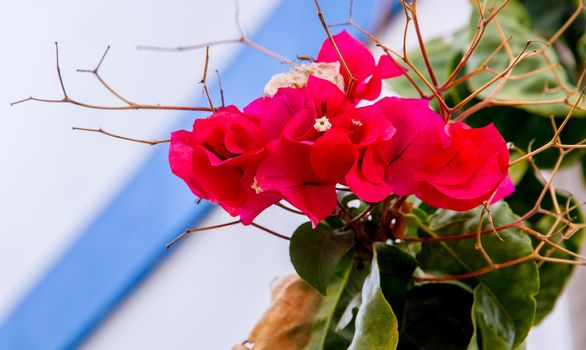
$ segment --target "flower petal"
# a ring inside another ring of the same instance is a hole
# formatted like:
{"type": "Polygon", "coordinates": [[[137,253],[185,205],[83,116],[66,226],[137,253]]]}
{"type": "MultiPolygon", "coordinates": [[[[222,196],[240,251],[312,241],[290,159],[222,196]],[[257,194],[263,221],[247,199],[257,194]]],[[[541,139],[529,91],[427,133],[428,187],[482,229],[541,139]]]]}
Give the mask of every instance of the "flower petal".
{"type": "MultiPolygon", "coordinates": [[[[368,48],[362,43],[350,35],[347,31],[343,31],[333,36],[333,38],[340,53],[354,78],[359,81],[363,80],[372,75],[375,66],[375,62],[373,56],[368,48]]],[[[323,43],[317,58],[317,62],[332,62],[339,61],[338,55],[330,40],[326,39],[323,43]]],[[[347,86],[349,79],[344,67],[340,67],[340,71],[345,80],[345,86],[347,86]]]]}

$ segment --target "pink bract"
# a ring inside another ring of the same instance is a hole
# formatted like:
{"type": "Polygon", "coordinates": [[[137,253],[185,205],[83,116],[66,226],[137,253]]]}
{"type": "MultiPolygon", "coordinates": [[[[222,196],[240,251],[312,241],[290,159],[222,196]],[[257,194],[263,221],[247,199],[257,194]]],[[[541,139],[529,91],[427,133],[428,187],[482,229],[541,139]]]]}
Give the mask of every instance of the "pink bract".
{"type": "Polygon", "coordinates": [[[269,146],[267,158],[260,164],[257,174],[257,178],[263,190],[271,190],[280,193],[290,203],[308,216],[314,228],[322,220],[332,213],[336,206],[336,198],[335,182],[324,181],[312,168],[310,160],[311,146],[306,144],[283,139],[273,141],[269,146]]]}
{"type": "Polygon", "coordinates": [[[508,170],[509,152],[505,142],[496,128],[492,125],[481,128],[471,128],[463,123],[454,123],[444,124],[441,116],[429,109],[427,100],[417,99],[385,98],[376,104],[392,123],[396,130],[387,180],[394,193],[402,195],[416,195],[425,202],[436,207],[462,211],[470,209],[490,200],[498,200],[511,193],[514,189],[508,178],[508,170]]]}
{"type": "Polygon", "coordinates": [[[220,205],[230,214],[234,216],[240,216],[243,223],[248,224],[263,210],[281,199],[276,193],[255,191],[255,180],[254,175],[259,163],[264,156],[264,149],[267,139],[262,132],[258,121],[255,117],[243,114],[234,107],[228,107],[205,119],[199,119],[194,122],[193,132],[182,130],[172,133],[169,154],[169,160],[173,173],[185,181],[194,194],[199,197],[220,205]]]}
{"type": "MultiPolygon", "coordinates": [[[[388,56],[384,55],[379,58],[378,64],[375,64],[375,59],[369,49],[362,43],[348,33],[345,30],[333,36],[334,41],[351,74],[356,80],[348,96],[352,101],[367,100],[374,100],[380,95],[382,86],[381,80],[402,75],[406,70],[388,56]]],[[[323,43],[317,57],[317,62],[333,62],[340,61],[339,57],[334,47],[328,38],[323,43]]],[[[347,88],[350,78],[341,61],[340,72],[344,78],[344,83],[347,88]]]]}
{"type": "MultiPolygon", "coordinates": [[[[372,55],[364,45],[344,31],[333,37],[356,82],[350,91],[344,92],[330,81],[310,76],[304,88],[279,88],[273,97],[262,97],[251,102],[242,112],[233,106],[223,108],[207,118],[196,120],[192,131],[177,131],[172,134],[169,158],[172,171],[186,183],[195,195],[218,204],[233,216],[239,216],[243,224],[250,224],[264,209],[284,199],[305,214],[315,226],[335,210],[337,201],[336,185],[346,185],[362,201],[377,203],[394,194],[404,196],[415,195],[428,204],[436,207],[462,211],[478,206],[484,202],[502,199],[515,190],[508,176],[509,151],[501,135],[493,125],[473,129],[463,123],[445,123],[441,116],[429,108],[429,100],[386,97],[370,106],[356,107],[359,101],[376,99],[380,95],[382,79],[403,74],[405,70],[387,56],[382,56],[376,64],[372,55]]],[[[317,58],[321,62],[335,62],[338,57],[330,41],[325,40],[317,58]]],[[[340,70],[347,85],[349,77],[342,66],[340,70]]]]}

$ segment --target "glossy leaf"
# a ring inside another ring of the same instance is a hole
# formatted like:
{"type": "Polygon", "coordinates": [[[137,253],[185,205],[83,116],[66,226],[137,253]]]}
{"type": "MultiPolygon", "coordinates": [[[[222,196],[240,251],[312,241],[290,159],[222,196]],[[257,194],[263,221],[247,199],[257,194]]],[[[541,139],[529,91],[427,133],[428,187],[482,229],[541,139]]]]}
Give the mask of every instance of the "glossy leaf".
{"type": "MultiPolygon", "coordinates": [[[[494,89],[500,84],[494,84],[480,93],[479,97],[483,99],[493,95],[495,100],[509,102],[523,101],[527,103],[518,104],[520,108],[545,116],[553,115],[564,116],[569,112],[570,106],[563,103],[531,104],[531,102],[541,102],[549,100],[562,100],[567,99],[570,104],[576,103],[580,93],[575,88],[560,63],[559,57],[553,48],[547,47],[543,54],[528,56],[518,62],[511,74],[515,76],[525,75],[520,79],[510,79],[494,94],[494,89]],[[570,94],[560,87],[567,87],[576,90],[570,94]]],[[[528,50],[535,50],[543,48],[543,42],[548,41],[531,31],[531,21],[529,15],[524,7],[516,1],[510,1],[496,17],[504,35],[510,38],[508,45],[514,56],[520,54],[530,39],[536,42],[529,45],[528,50]]],[[[494,20],[488,26],[478,46],[471,57],[470,62],[467,66],[467,71],[470,72],[492,55],[503,42],[494,20]]],[[[485,71],[475,75],[467,81],[471,91],[478,90],[495,77],[493,71],[504,72],[511,63],[509,55],[505,49],[501,49],[494,56],[488,65],[492,71],[485,71]]],[[[475,32],[478,21],[478,12],[474,11],[469,27],[470,32],[475,32]]],[[[582,110],[576,109],[575,116],[586,116],[586,103],[583,99],[580,103],[582,110]]]]}
{"type": "Polygon", "coordinates": [[[290,245],[290,257],[293,265],[298,275],[310,285],[323,295],[325,295],[327,287],[334,274],[341,259],[350,249],[354,243],[354,238],[353,233],[349,231],[343,232],[336,231],[326,224],[321,223],[313,230],[310,223],[304,223],[296,229],[291,238],[290,245]]]}
{"type": "MultiPolygon", "coordinates": [[[[509,267],[500,269],[468,279],[466,283],[474,287],[480,284],[494,295],[494,297],[502,308],[497,311],[503,313],[503,318],[510,317],[515,327],[513,346],[517,346],[522,343],[533,323],[536,305],[535,297],[539,288],[538,270],[534,261],[526,261],[509,267]]],[[[417,257],[421,267],[425,272],[437,275],[455,275],[478,270],[489,265],[475,246],[476,238],[468,239],[426,243],[417,257]]],[[[493,234],[483,235],[481,240],[484,248],[495,263],[502,263],[531,254],[533,249],[531,240],[517,229],[511,228],[499,231],[499,238],[493,234]]],[[[481,212],[480,208],[465,212],[456,212],[445,210],[439,210],[429,218],[430,227],[436,236],[450,236],[476,232],[481,212]]],[[[517,219],[506,202],[498,202],[490,207],[495,226],[508,223],[517,219]]],[[[490,228],[489,220],[485,217],[482,224],[483,231],[490,228]]],[[[480,303],[476,308],[481,308],[480,303]]]]}
{"type": "Polygon", "coordinates": [[[435,350],[439,349],[446,350],[458,350],[465,349],[472,335],[472,322],[470,316],[473,299],[470,288],[454,283],[435,283],[418,286],[408,292],[403,315],[399,317],[400,321],[399,349],[435,350]]]}
{"type": "Polygon", "coordinates": [[[382,243],[374,243],[381,282],[381,287],[384,296],[391,306],[396,315],[402,315],[404,306],[407,296],[408,291],[412,285],[412,276],[418,265],[414,257],[398,247],[382,243]]]}
{"type": "Polygon", "coordinates": [[[355,316],[355,311],[358,309],[362,302],[360,292],[354,296],[346,306],[335,328],[335,331],[341,331],[345,329],[353,320],[355,316]]]}
{"type": "Polygon", "coordinates": [[[490,289],[483,284],[479,284],[474,291],[474,303],[472,309],[472,316],[474,327],[474,335],[467,350],[483,349],[498,350],[508,350],[513,349],[513,344],[515,340],[515,326],[511,317],[495,295],[490,289]],[[481,334],[480,338],[477,334],[481,334]]]}
{"type": "MultiPolygon", "coordinates": [[[[509,174],[512,182],[515,186],[519,184],[529,169],[529,162],[525,160],[517,163],[509,167],[509,174]]],[[[514,161],[522,156],[518,153],[512,153],[511,156],[510,161],[514,161]]]]}
{"type": "Polygon", "coordinates": [[[323,299],[313,324],[310,339],[304,350],[322,350],[330,348],[325,346],[329,342],[335,346],[342,347],[344,343],[332,332],[337,312],[342,307],[341,302],[345,288],[350,280],[354,269],[354,263],[352,257],[345,258],[340,264],[333,279],[327,287],[327,294],[323,299]]]}
{"type": "MultiPolygon", "coordinates": [[[[561,293],[569,278],[573,269],[573,265],[552,263],[546,262],[539,266],[540,282],[540,290],[536,297],[537,304],[535,320],[534,323],[539,323],[553,308],[557,299],[561,293]]],[[[516,192],[509,196],[506,200],[514,211],[518,213],[525,213],[531,209],[538,197],[543,187],[542,183],[538,181],[532,172],[528,172],[516,187],[516,192]]],[[[583,236],[584,232],[577,232],[569,240],[561,240],[558,234],[552,238],[553,241],[574,252],[579,252],[584,240],[583,236]]],[[[525,223],[543,234],[548,232],[554,222],[551,218],[545,217],[538,215],[534,215],[525,223]]],[[[585,219],[582,211],[578,210],[573,210],[569,216],[575,218],[574,223],[584,223],[585,219]]],[[[554,212],[554,206],[549,196],[546,196],[541,204],[541,208],[554,212]]],[[[559,205],[565,205],[569,199],[564,192],[557,192],[557,198],[559,205]]],[[[571,258],[569,255],[557,252],[552,256],[554,257],[567,259],[571,258]]],[[[570,206],[573,206],[576,202],[570,201],[570,206]]],[[[546,252],[542,249],[542,253],[546,252]]]]}
{"type": "Polygon", "coordinates": [[[380,246],[377,244],[374,249],[371,270],[364,283],[362,291],[362,303],[356,317],[354,338],[348,350],[391,350],[396,349],[398,342],[398,321],[389,303],[386,299],[381,286],[381,269],[378,258],[380,246]]]}
{"type": "MultiPolygon", "coordinates": [[[[531,16],[533,31],[547,38],[552,37],[566,22],[573,14],[582,0],[520,0],[531,16]]],[[[579,46],[578,42],[585,33],[586,29],[586,16],[583,11],[576,19],[563,33],[556,46],[563,44],[565,50],[569,50],[575,55],[574,60],[585,59],[579,56],[577,50],[579,46]]]]}

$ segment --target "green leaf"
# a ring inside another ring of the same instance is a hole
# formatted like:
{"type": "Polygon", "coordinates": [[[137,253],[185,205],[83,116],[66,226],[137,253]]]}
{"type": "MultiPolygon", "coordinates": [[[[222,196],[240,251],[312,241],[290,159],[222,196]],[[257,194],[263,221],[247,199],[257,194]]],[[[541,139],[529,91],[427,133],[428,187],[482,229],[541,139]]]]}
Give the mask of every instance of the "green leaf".
{"type": "MultiPolygon", "coordinates": [[[[517,346],[522,343],[533,323],[536,305],[535,297],[539,288],[539,280],[537,267],[534,261],[526,261],[509,267],[500,269],[465,280],[468,284],[474,287],[480,283],[491,292],[501,306],[500,310],[506,314],[513,322],[515,329],[513,346],[517,346]]],[[[476,247],[476,238],[425,243],[417,257],[421,267],[425,272],[438,275],[455,275],[473,271],[486,267],[487,263],[476,247]]],[[[526,235],[513,228],[499,230],[499,237],[493,234],[483,235],[481,240],[484,248],[495,263],[502,263],[531,254],[533,249],[531,241],[526,235]]],[[[457,212],[446,210],[439,210],[429,218],[430,228],[436,236],[450,236],[476,232],[481,212],[480,207],[466,212],[457,212]]],[[[490,207],[495,227],[512,222],[518,218],[510,209],[506,202],[499,202],[490,207]]],[[[490,229],[490,224],[485,215],[482,225],[483,230],[490,229]]]]}
{"type": "Polygon", "coordinates": [[[425,284],[411,289],[408,293],[403,315],[400,320],[399,349],[435,350],[439,349],[446,350],[458,350],[465,349],[472,334],[472,322],[470,316],[470,312],[473,300],[471,291],[464,288],[454,283],[435,283],[425,284]]]}
{"type": "Polygon", "coordinates": [[[358,309],[361,303],[361,294],[359,293],[353,297],[344,310],[335,328],[336,331],[341,331],[345,329],[352,321],[354,319],[355,315],[354,311],[358,309]]]}
{"type": "MultiPolygon", "coordinates": [[[[509,173],[511,181],[514,185],[518,185],[521,181],[527,172],[529,168],[529,161],[521,161],[509,167],[509,173]]],[[[520,153],[512,153],[510,159],[511,162],[521,157],[520,153]]]]}
{"type": "Polygon", "coordinates": [[[408,291],[412,284],[412,276],[418,265],[414,257],[398,247],[382,243],[375,243],[373,247],[376,252],[377,261],[381,281],[380,286],[383,292],[385,298],[391,306],[395,314],[402,315],[404,306],[408,291]]]}
{"type": "MultiPolygon", "coordinates": [[[[544,37],[549,38],[553,36],[566,22],[572,15],[583,0],[521,0],[522,4],[526,7],[532,18],[533,30],[544,37]]],[[[586,28],[586,17],[583,11],[578,17],[563,33],[556,46],[563,44],[575,55],[574,59],[579,60],[585,58],[579,56],[577,50],[579,46],[579,40],[585,34],[586,28]]]]}
{"type": "Polygon", "coordinates": [[[474,327],[474,335],[470,343],[468,350],[478,349],[503,350],[508,350],[513,348],[513,344],[515,340],[515,326],[512,319],[495,294],[487,287],[483,284],[479,284],[474,291],[474,303],[472,309],[472,316],[474,327]],[[481,337],[477,337],[480,332],[481,337]]]}
{"type": "Polygon", "coordinates": [[[578,57],[578,59],[582,62],[586,61],[586,35],[583,35],[578,41],[576,44],[576,49],[578,57]]]}
{"type": "Polygon", "coordinates": [[[398,321],[389,303],[385,298],[381,285],[381,270],[378,259],[379,244],[375,244],[373,252],[373,258],[370,273],[365,280],[362,291],[362,302],[356,318],[355,327],[356,327],[354,337],[348,350],[391,350],[396,349],[398,342],[398,321]]]}
{"type": "MultiPolygon", "coordinates": [[[[574,269],[574,265],[548,262],[545,262],[539,266],[540,282],[540,290],[536,297],[537,303],[536,314],[534,323],[538,324],[552,311],[558,298],[566,285],[574,269]]],[[[580,252],[584,238],[584,230],[580,230],[565,240],[559,235],[552,236],[550,240],[571,251],[576,253],[580,252]]],[[[534,227],[545,235],[555,223],[553,218],[549,216],[545,216],[534,227]]],[[[575,258],[567,254],[556,250],[550,257],[573,260],[575,258]]],[[[584,215],[580,210],[576,210],[570,215],[575,218],[577,223],[584,223],[584,215]]],[[[542,249],[542,254],[546,254],[548,248],[547,246],[542,249]]],[[[574,205],[575,201],[571,201],[569,205],[574,205]]]]}
{"type": "MultiPolygon", "coordinates": [[[[436,38],[426,42],[426,50],[436,78],[442,81],[446,80],[451,73],[454,66],[453,62],[455,57],[459,56],[461,51],[447,40],[440,38],[436,38]]],[[[413,87],[411,83],[403,76],[389,79],[389,83],[394,91],[404,97],[420,97],[418,92],[413,87]]],[[[413,50],[407,54],[411,61],[425,77],[427,81],[431,83],[431,79],[427,70],[422,56],[420,50],[413,50]]],[[[425,94],[432,93],[415,73],[410,73],[410,75],[418,87],[420,87],[425,94]]]]}
{"type": "MultiPolygon", "coordinates": [[[[538,180],[533,172],[527,172],[520,183],[517,185],[514,193],[505,199],[506,201],[514,212],[522,214],[526,213],[531,210],[538,199],[543,188],[544,184],[538,180]]],[[[554,211],[554,205],[550,196],[545,196],[541,202],[541,208],[551,211],[554,211]]],[[[559,205],[565,205],[569,199],[567,193],[563,191],[556,191],[557,198],[559,205]]],[[[542,216],[538,215],[532,215],[527,221],[532,225],[536,225],[540,220],[542,216]]],[[[580,219],[579,223],[584,221],[578,210],[575,210],[570,213],[569,217],[577,217],[580,219]]],[[[543,233],[547,232],[548,228],[547,227],[543,233]]]]}
{"type": "Polygon", "coordinates": [[[342,305],[343,293],[353,274],[355,266],[352,255],[343,259],[337,269],[333,279],[327,288],[327,294],[323,299],[313,324],[309,341],[304,350],[323,350],[330,347],[325,344],[332,344],[335,346],[342,347],[343,340],[333,332],[333,327],[337,313],[342,305]]]}
{"type": "MultiPolygon", "coordinates": [[[[530,0],[521,0],[521,2],[526,8],[531,16],[533,28],[535,31],[549,38],[557,32],[571,16],[577,8],[577,6],[582,0],[542,0],[538,1],[530,0]]],[[[586,28],[585,17],[583,12],[574,23],[570,26],[566,32],[574,37],[579,37],[584,34],[586,28]]]]}
{"type": "MultiPolygon", "coordinates": [[[[518,62],[511,74],[516,77],[521,74],[536,73],[521,79],[509,80],[492,96],[495,100],[507,102],[519,101],[530,102],[541,102],[549,100],[562,100],[567,99],[570,105],[575,103],[579,97],[579,93],[568,77],[563,67],[559,65],[560,60],[555,50],[548,46],[543,54],[528,56],[518,62]],[[567,87],[575,92],[569,94],[561,87],[567,87]],[[556,66],[545,69],[552,64],[556,66]]],[[[510,38],[508,45],[510,52],[506,49],[500,49],[488,64],[489,69],[475,75],[467,80],[468,86],[472,92],[478,90],[495,77],[494,71],[504,72],[511,62],[509,53],[516,55],[521,52],[529,40],[535,41],[527,49],[534,50],[543,48],[547,40],[531,31],[529,15],[526,9],[516,1],[510,1],[496,17],[505,36],[510,38]]],[[[467,68],[467,72],[471,72],[492,55],[503,42],[496,25],[495,21],[491,21],[488,26],[478,46],[472,55],[467,68]]],[[[566,104],[561,102],[544,104],[520,104],[520,108],[545,116],[553,115],[558,116],[565,116],[571,108],[566,104]]],[[[479,98],[484,99],[490,96],[499,84],[497,83],[486,89],[479,94],[479,98]]],[[[478,21],[478,11],[474,11],[468,30],[473,33],[476,29],[478,21]]],[[[580,103],[581,110],[577,109],[573,112],[577,116],[585,116],[586,103],[583,98],[580,103]]]]}
{"type": "Polygon", "coordinates": [[[352,231],[340,232],[336,231],[326,224],[321,223],[313,230],[309,222],[303,224],[296,229],[291,238],[290,245],[290,257],[293,265],[296,271],[301,278],[323,295],[325,295],[327,287],[341,259],[350,249],[354,244],[354,237],[352,231]]]}
{"type": "MultiPolygon", "coordinates": [[[[573,270],[573,266],[569,264],[562,264],[546,262],[541,264],[539,268],[540,282],[540,289],[536,297],[537,306],[534,324],[540,323],[546,315],[550,313],[569,279],[573,270]]],[[[537,200],[544,185],[536,179],[534,173],[528,172],[516,187],[516,191],[510,196],[506,200],[515,212],[522,213],[529,211],[537,200]]],[[[559,235],[555,235],[549,239],[574,252],[579,252],[584,241],[584,234],[583,230],[576,233],[567,240],[562,240],[559,235]]],[[[555,222],[551,217],[539,215],[532,215],[525,224],[530,226],[543,234],[547,233],[555,222]]],[[[564,206],[569,202],[570,207],[576,203],[563,192],[556,192],[557,200],[560,205],[564,206]]],[[[568,217],[575,218],[574,223],[584,223],[585,219],[581,210],[576,209],[569,213],[568,217]]],[[[546,196],[540,205],[544,210],[554,211],[554,206],[550,196],[546,196]]],[[[551,256],[556,258],[573,259],[568,254],[557,251],[551,256]]],[[[542,249],[541,253],[544,255],[548,246],[542,249]]],[[[534,245],[540,243],[535,240],[534,245]]]]}

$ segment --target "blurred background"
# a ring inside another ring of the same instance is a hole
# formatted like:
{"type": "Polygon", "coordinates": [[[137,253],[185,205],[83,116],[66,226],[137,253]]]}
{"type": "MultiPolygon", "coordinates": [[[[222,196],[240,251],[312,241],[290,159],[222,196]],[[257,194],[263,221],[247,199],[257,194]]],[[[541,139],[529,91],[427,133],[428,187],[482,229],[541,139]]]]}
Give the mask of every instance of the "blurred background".
{"type": "MultiPolygon", "coordinates": [[[[71,130],[72,126],[103,129],[127,136],[146,139],[166,138],[179,125],[199,114],[170,111],[114,111],[92,110],[71,105],[30,102],[10,107],[9,103],[30,96],[59,99],[63,96],[56,76],[54,42],[58,40],[64,83],[71,98],[102,105],[120,105],[91,74],[75,72],[77,68],[94,69],[107,45],[112,47],[99,72],[121,94],[136,103],[186,105],[202,102],[201,78],[205,53],[201,50],[172,53],[135,50],[139,44],[170,46],[238,38],[234,0],[201,1],[171,0],[163,2],[119,1],[106,0],[96,3],[65,0],[0,1],[0,31],[4,47],[0,60],[0,281],[0,349],[8,349],[17,332],[52,339],[48,348],[117,349],[226,349],[243,340],[270,301],[270,284],[273,278],[294,272],[288,258],[288,243],[253,228],[234,226],[191,236],[164,252],[165,237],[173,237],[188,227],[188,219],[164,233],[156,244],[158,253],[144,257],[139,254],[146,246],[125,243],[128,235],[148,235],[148,231],[128,232],[125,225],[104,227],[101,245],[126,248],[127,255],[110,254],[108,250],[92,250],[78,244],[84,234],[98,235],[89,229],[112,207],[156,152],[164,154],[166,146],[149,146],[71,130]],[[84,275],[83,264],[98,265],[105,262],[114,273],[117,264],[136,263],[136,268],[122,274],[100,277],[99,283],[88,292],[78,295],[76,291],[85,280],[64,280],[68,276],[84,275]],[[60,332],[44,332],[40,329],[49,317],[56,317],[53,326],[60,332]],[[93,292],[101,294],[101,288],[112,296],[92,305],[93,292]],[[69,274],[53,267],[64,263],[62,257],[67,255],[65,271],[80,270],[69,274]],[[65,295],[75,295],[76,301],[69,311],[65,295]],[[60,321],[75,323],[75,327],[60,330],[60,321]],[[52,306],[62,308],[64,315],[50,311],[52,306]],[[78,255],[66,254],[77,248],[78,255]]],[[[569,310],[569,301],[580,303],[579,291],[562,296],[553,314],[529,336],[528,349],[573,349],[572,334],[582,334],[569,310]]],[[[419,0],[419,12],[424,35],[428,38],[449,33],[467,23],[470,9],[467,0],[419,0]]],[[[293,0],[239,0],[239,16],[243,29],[251,36],[283,15],[278,8],[295,4],[293,0]]],[[[241,44],[215,46],[210,49],[210,72],[229,70],[244,48],[241,44]]],[[[259,222],[286,235],[304,220],[276,209],[264,213],[259,222]]],[[[402,48],[403,13],[396,12],[380,37],[393,48],[402,48]]],[[[313,11],[304,16],[293,13],[282,21],[294,36],[296,24],[320,28],[313,11]]],[[[182,208],[196,208],[188,189],[177,179],[168,180],[175,188],[182,208]]],[[[230,217],[215,208],[196,224],[202,227],[231,221],[230,217]]],[[[378,21],[370,6],[379,6],[387,1],[356,1],[363,18],[378,21]]],[[[168,211],[174,212],[155,179],[142,189],[155,191],[150,200],[160,200],[168,211]]],[[[287,68],[274,63],[274,71],[246,72],[262,86],[271,74],[287,68]]],[[[290,51],[312,56],[323,36],[321,32],[311,45],[290,51]]],[[[227,104],[245,92],[226,89],[227,104]]],[[[561,175],[566,187],[576,183],[572,172],[561,175]]],[[[322,0],[325,7],[342,6],[338,0],[322,0]]],[[[347,13],[347,3],[336,14],[347,13]]],[[[43,348],[31,341],[29,349],[43,348]]],[[[144,212],[144,223],[148,226],[149,214],[144,212]]],[[[583,272],[572,283],[580,283],[583,272]]],[[[246,93],[260,96],[260,90],[246,93]]],[[[168,167],[158,170],[169,175],[168,167]]],[[[241,90],[250,88],[242,81],[241,90]]],[[[210,84],[217,78],[210,74],[210,84]]],[[[239,76],[230,72],[229,79],[239,76]]]]}

